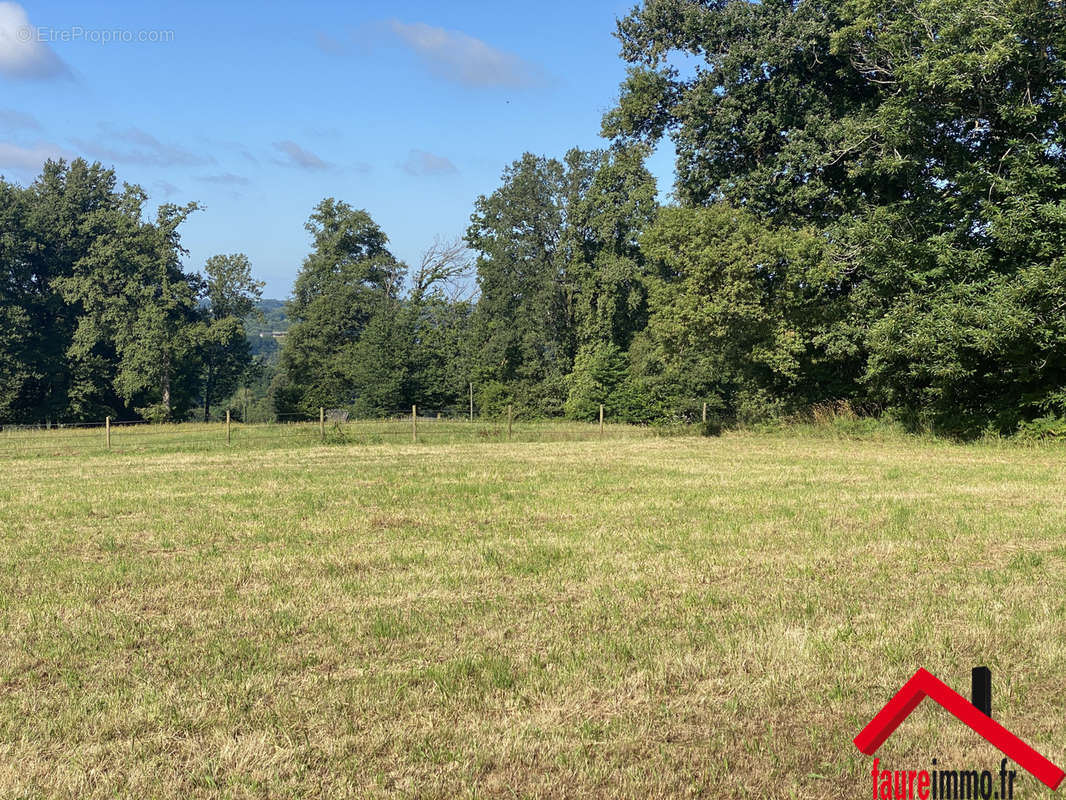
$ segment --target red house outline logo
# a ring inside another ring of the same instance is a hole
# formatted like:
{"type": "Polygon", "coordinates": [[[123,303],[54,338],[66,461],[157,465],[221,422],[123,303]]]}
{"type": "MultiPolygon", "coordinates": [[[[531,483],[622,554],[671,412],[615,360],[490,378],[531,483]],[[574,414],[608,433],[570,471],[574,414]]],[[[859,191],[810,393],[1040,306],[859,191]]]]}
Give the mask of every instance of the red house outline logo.
{"type": "Polygon", "coordinates": [[[922,667],[916,672],[854,739],[855,746],[866,755],[872,756],[880,746],[926,697],[930,698],[1051,789],[1057,789],[1066,773],[965,698],[922,667]]]}

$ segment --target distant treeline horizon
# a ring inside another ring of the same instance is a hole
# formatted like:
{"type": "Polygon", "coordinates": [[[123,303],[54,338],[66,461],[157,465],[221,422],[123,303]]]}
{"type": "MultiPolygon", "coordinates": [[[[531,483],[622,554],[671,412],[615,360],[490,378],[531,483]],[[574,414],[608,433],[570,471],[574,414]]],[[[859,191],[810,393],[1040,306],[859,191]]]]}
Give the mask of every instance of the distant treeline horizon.
{"type": "Polygon", "coordinates": [[[327,197],[313,209],[305,226],[313,241],[287,302],[253,315],[262,287],[242,253],[214,256],[196,273],[184,266],[179,227],[197,205],[163,205],[152,222],[142,217],[146,195],[99,164],[50,162],[30,187],[0,181],[0,423],[97,420],[109,413],[169,421],[220,414],[311,415],[320,407],[342,407],[363,416],[464,405],[472,382],[478,409],[490,415],[512,405],[522,416],[593,419],[602,403],[611,419],[638,422],[695,419],[706,401],[718,419],[746,423],[785,417],[819,404],[845,404],[919,429],[968,436],[1061,422],[1066,413],[1066,17],[1060,3],[1046,0],[882,3],[647,0],[617,24],[628,73],[616,103],[603,117],[604,150],[571,150],[557,158],[525,153],[504,170],[498,188],[477,198],[467,231],[429,247],[419,264],[405,265],[389,251],[388,236],[356,202],[327,197]],[[673,201],[662,206],[644,160],[665,136],[678,151],[673,201]],[[287,326],[285,337],[258,337],[273,315],[287,326]]]}

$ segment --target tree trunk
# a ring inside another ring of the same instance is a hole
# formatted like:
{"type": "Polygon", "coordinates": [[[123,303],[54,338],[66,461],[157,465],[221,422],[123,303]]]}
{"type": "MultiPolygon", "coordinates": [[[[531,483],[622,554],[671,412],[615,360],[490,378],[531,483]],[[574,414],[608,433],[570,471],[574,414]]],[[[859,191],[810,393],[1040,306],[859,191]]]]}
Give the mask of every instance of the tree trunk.
{"type": "Polygon", "coordinates": [[[161,403],[165,410],[165,419],[170,420],[171,400],[170,373],[170,359],[169,354],[164,357],[161,384],[161,403]]]}
{"type": "Polygon", "coordinates": [[[209,362],[207,369],[207,375],[205,383],[204,398],[204,415],[203,420],[205,423],[209,421],[209,416],[211,401],[213,378],[213,368],[209,362]]]}

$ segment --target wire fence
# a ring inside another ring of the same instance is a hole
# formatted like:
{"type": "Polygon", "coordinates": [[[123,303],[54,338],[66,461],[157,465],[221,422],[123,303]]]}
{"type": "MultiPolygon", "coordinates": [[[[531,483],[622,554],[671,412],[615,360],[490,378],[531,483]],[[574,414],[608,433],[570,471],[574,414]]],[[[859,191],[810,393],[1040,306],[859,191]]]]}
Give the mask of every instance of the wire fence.
{"type": "Polygon", "coordinates": [[[230,419],[218,422],[152,423],[141,420],[113,420],[45,425],[0,426],[0,459],[106,453],[128,453],[148,451],[198,451],[231,448],[255,449],[334,445],[368,445],[394,443],[435,444],[502,442],[557,442],[629,439],[694,433],[694,426],[648,427],[606,422],[518,421],[510,414],[497,418],[465,418],[413,410],[410,415],[376,419],[350,419],[347,414],[321,409],[317,419],[303,415],[281,415],[274,422],[244,423],[230,419]]]}

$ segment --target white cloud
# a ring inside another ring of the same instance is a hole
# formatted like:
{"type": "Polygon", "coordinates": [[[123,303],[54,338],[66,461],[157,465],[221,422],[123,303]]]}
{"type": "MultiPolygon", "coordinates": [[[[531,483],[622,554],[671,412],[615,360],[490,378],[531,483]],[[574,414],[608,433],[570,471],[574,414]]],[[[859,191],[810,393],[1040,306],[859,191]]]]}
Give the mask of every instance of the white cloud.
{"type": "Polygon", "coordinates": [[[214,157],[200,155],[176,145],[162,142],[152,135],[136,127],[120,130],[103,125],[103,140],[71,139],[75,144],[93,158],[103,161],[154,166],[193,166],[214,163],[214,157]]]}
{"type": "Polygon", "coordinates": [[[452,31],[422,23],[406,23],[393,19],[388,24],[395,35],[408,46],[440,76],[466,86],[477,87],[494,87],[527,88],[543,85],[547,82],[540,67],[514,54],[496,48],[479,39],[457,31],[452,31]]]}
{"type": "Polygon", "coordinates": [[[8,130],[29,130],[38,131],[42,129],[40,122],[33,116],[27,113],[6,109],[0,109],[0,128],[8,130]]]}
{"type": "Polygon", "coordinates": [[[61,158],[70,160],[75,156],[56,145],[42,142],[28,147],[24,147],[6,142],[0,142],[0,168],[10,168],[22,171],[35,173],[39,171],[47,159],[57,160],[61,158]]]}
{"type": "Polygon", "coordinates": [[[314,170],[328,169],[331,165],[310,151],[303,148],[290,139],[274,143],[275,148],[289,157],[289,164],[305,169],[314,170]]]}
{"type": "Polygon", "coordinates": [[[41,38],[37,29],[32,25],[23,7],[13,2],[0,2],[0,73],[12,78],[31,79],[43,79],[59,77],[70,77],[70,70],[64,62],[58,58],[41,38]]]}
{"type": "Polygon", "coordinates": [[[246,186],[250,184],[250,180],[246,177],[232,173],[222,173],[224,174],[208,175],[197,177],[197,180],[202,182],[223,185],[246,186]]]}
{"type": "Polygon", "coordinates": [[[417,149],[412,149],[407,160],[401,166],[407,173],[417,176],[425,176],[447,174],[459,172],[454,164],[446,157],[436,155],[430,152],[417,149]]]}

